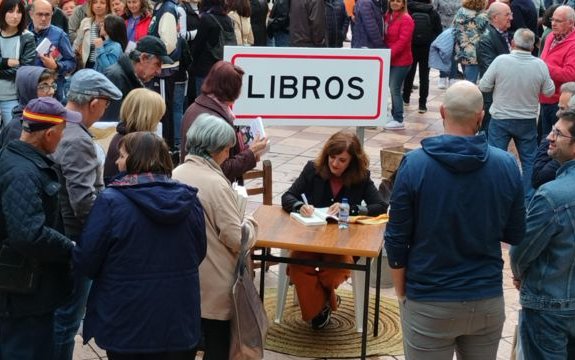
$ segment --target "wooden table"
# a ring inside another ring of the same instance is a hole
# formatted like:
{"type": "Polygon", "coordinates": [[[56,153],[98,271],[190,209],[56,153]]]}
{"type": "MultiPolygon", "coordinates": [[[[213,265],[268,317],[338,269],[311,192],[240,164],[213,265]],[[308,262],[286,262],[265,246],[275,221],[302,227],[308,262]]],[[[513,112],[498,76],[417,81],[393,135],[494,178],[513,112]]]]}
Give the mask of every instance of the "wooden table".
{"type": "MultiPolygon", "coordinates": [[[[271,261],[306,265],[342,268],[364,271],[365,273],[361,359],[365,359],[366,355],[367,335],[367,322],[369,310],[369,295],[371,259],[377,257],[376,292],[376,299],[374,319],[374,336],[377,336],[379,316],[381,255],[385,225],[372,225],[350,224],[348,229],[339,229],[336,223],[318,226],[306,226],[293,219],[279,206],[262,205],[255,211],[254,216],[258,223],[258,234],[256,246],[264,248],[263,255],[254,255],[254,259],[262,261],[262,269],[265,269],[265,261],[271,261]],[[271,255],[270,248],[274,248],[339,255],[347,255],[366,258],[365,264],[352,264],[314,261],[271,255]]],[[[265,288],[265,277],[262,271],[260,278],[260,295],[263,301],[265,288]]]]}

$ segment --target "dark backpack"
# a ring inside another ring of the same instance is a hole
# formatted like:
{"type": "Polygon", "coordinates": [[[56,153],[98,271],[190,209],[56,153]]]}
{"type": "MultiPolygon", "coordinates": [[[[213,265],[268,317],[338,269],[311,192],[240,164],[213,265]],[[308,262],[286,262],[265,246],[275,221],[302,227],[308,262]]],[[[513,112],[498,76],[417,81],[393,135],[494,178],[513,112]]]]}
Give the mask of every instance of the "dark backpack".
{"type": "Polygon", "coordinates": [[[223,60],[224,45],[228,45],[233,46],[237,45],[237,41],[234,30],[228,31],[225,30],[217,19],[214,15],[207,13],[217,24],[220,29],[219,37],[218,42],[215,46],[209,46],[208,49],[209,53],[217,60],[223,60]]]}
{"type": "Polygon", "coordinates": [[[411,14],[412,19],[414,20],[415,26],[412,39],[412,46],[426,46],[431,44],[433,40],[433,34],[432,27],[431,18],[429,13],[421,12],[415,12],[411,14]]]}

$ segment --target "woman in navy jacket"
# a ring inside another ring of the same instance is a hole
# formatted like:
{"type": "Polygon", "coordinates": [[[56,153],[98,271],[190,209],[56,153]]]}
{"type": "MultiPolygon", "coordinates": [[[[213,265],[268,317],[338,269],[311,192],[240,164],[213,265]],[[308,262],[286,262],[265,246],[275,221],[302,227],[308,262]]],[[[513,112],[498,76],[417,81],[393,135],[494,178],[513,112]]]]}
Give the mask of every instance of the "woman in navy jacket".
{"type": "MultiPolygon", "coordinates": [[[[304,216],[313,214],[313,207],[329,207],[329,213],[337,215],[342,198],[348,198],[351,216],[362,215],[376,216],[385,212],[387,208],[383,198],[370,178],[368,167],[369,163],[367,156],[363,150],[356,135],[352,133],[339,131],[330,137],[315,161],[308,162],[300,175],[288,190],[282,197],[282,207],[287,212],[298,212],[304,216]],[[308,204],[305,204],[302,194],[306,196],[308,204]]],[[[288,274],[296,288],[303,320],[310,321],[314,329],[324,328],[329,323],[331,312],[336,310],[339,304],[339,300],[334,290],[350,276],[350,269],[317,268],[310,266],[288,265],[288,274]]],[[[352,257],[295,251],[290,256],[295,258],[314,259],[321,261],[353,263],[352,257]]]]}
{"type": "Polygon", "coordinates": [[[196,195],[197,189],[171,180],[172,163],[167,146],[163,140],[152,132],[136,132],[126,135],[119,143],[118,168],[128,174],[111,183],[96,200],[79,243],[73,252],[74,266],[82,273],[94,280],[89,296],[83,331],[84,343],[94,337],[98,346],[106,350],[109,360],[129,358],[188,359],[195,357],[195,348],[200,338],[200,297],[198,268],[206,253],[206,236],[203,209],[196,195]]]}

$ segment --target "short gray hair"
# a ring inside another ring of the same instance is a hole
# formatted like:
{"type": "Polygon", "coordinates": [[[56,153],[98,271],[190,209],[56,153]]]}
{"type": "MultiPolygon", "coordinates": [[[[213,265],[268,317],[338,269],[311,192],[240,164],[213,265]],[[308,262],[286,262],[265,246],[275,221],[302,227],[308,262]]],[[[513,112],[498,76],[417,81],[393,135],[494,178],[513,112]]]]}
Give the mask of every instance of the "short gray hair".
{"type": "Polygon", "coordinates": [[[568,82],[561,85],[560,89],[560,93],[570,93],[572,96],[575,95],[575,82],[571,81],[572,82],[568,82]]]}
{"type": "Polygon", "coordinates": [[[195,120],[189,129],[186,135],[187,136],[186,147],[188,150],[188,154],[206,157],[212,157],[212,155],[217,153],[229,146],[234,146],[236,142],[236,134],[234,129],[231,125],[221,118],[210,114],[205,113],[199,115],[195,120]]]}
{"type": "Polygon", "coordinates": [[[525,28],[518,28],[513,36],[513,40],[516,48],[527,51],[532,51],[535,41],[535,36],[533,32],[529,29],[525,28]]]}
{"type": "Polygon", "coordinates": [[[67,97],[67,101],[79,105],[84,105],[89,103],[90,101],[94,99],[94,96],[82,94],[73,91],[69,91],[67,97]]]}

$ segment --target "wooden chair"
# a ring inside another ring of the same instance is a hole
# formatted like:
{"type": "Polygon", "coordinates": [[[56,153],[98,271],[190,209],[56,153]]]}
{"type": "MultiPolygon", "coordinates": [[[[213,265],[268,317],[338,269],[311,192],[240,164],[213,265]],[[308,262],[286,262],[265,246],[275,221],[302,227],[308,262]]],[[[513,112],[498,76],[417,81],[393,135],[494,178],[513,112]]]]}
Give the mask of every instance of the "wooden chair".
{"type": "Polygon", "coordinates": [[[262,203],[265,205],[272,205],[272,168],[270,160],[263,160],[263,165],[262,169],[255,169],[244,173],[243,177],[244,181],[253,179],[262,178],[262,183],[256,187],[252,187],[246,186],[247,193],[249,196],[254,195],[263,194],[263,199],[262,203]]]}
{"type": "MultiPolygon", "coordinates": [[[[247,193],[249,196],[262,194],[263,198],[262,203],[265,205],[272,205],[272,166],[270,160],[263,160],[262,165],[262,169],[256,169],[248,171],[243,175],[244,183],[248,180],[261,178],[262,182],[254,187],[246,186],[247,193]]],[[[252,275],[254,269],[261,268],[261,263],[251,260],[252,275]]],[[[252,256],[255,251],[265,251],[261,248],[254,248],[251,252],[252,256]]],[[[265,271],[269,270],[270,263],[266,263],[265,271]]]]}

